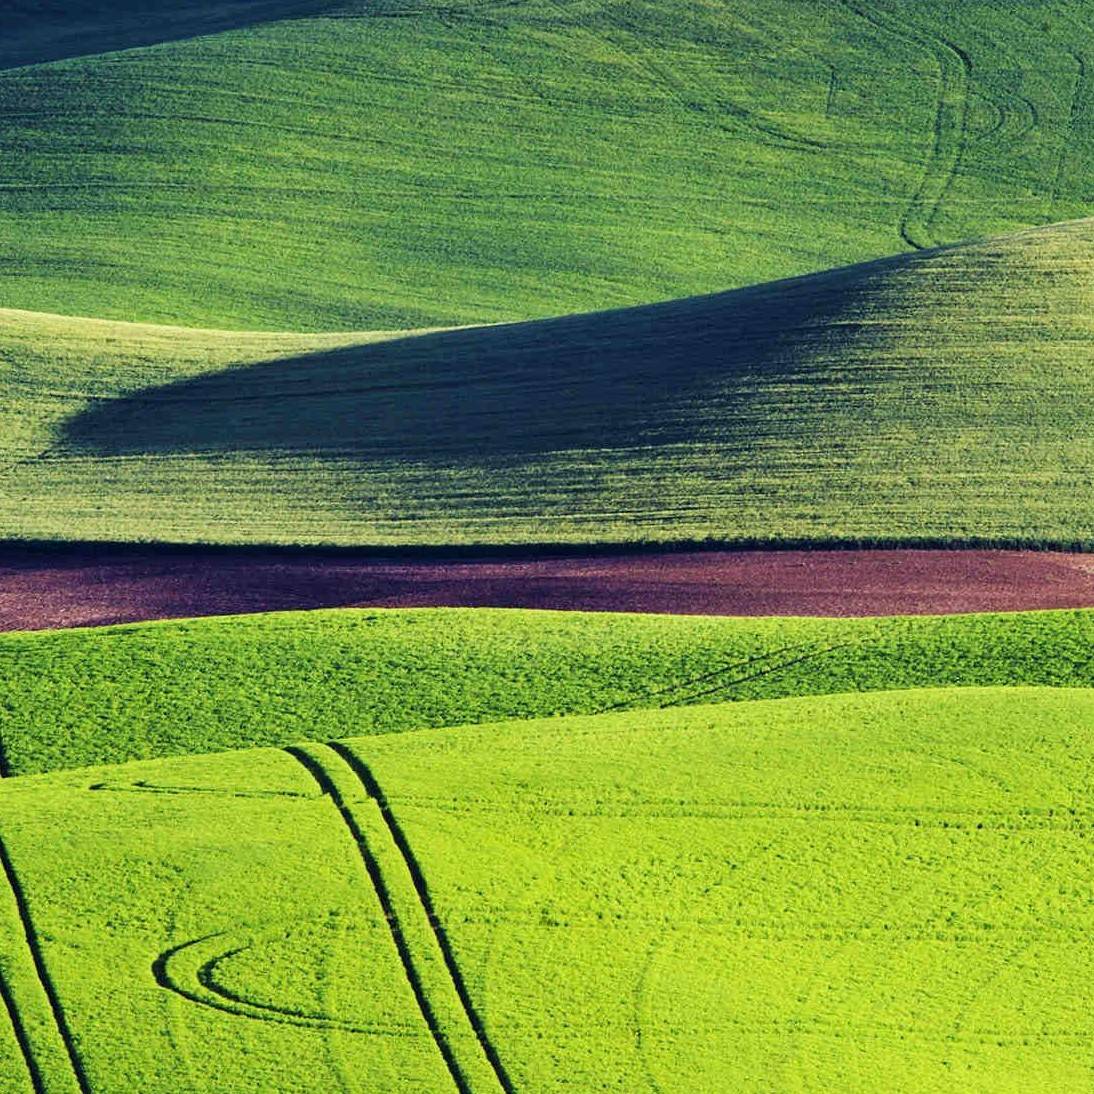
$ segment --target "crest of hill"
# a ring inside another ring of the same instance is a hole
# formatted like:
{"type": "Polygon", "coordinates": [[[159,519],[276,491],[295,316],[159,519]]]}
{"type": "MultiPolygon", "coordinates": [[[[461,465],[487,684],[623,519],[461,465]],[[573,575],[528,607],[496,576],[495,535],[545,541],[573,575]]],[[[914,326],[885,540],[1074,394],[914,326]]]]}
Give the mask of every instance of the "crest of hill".
{"type": "Polygon", "coordinates": [[[1090,545],[1094,534],[1094,221],[1082,221],[723,294],[633,309],[517,324],[397,336],[290,336],[218,334],[8,313],[0,333],[7,414],[0,527],[7,538],[35,538],[438,546],[615,542],[915,542],[1090,545]]]}

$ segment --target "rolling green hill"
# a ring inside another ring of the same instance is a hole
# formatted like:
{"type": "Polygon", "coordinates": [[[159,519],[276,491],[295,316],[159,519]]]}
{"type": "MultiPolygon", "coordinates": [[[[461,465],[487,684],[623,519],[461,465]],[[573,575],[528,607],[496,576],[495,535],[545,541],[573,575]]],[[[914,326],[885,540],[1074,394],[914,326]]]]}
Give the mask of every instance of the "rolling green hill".
{"type": "Polygon", "coordinates": [[[414,609],[295,612],[0,636],[0,774],[16,775],[137,759],[502,720],[870,690],[994,686],[1094,687],[1094,611],[868,619],[715,618],[477,609],[414,609]]]}
{"type": "Polygon", "coordinates": [[[0,323],[0,391],[5,409],[0,445],[0,533],[3,537],[405,545],[714,541],[1094,543],[1094,220],[1083,220],[973,244],[893,258],[784,282],[635,309],[402,337],[219,334],[7,312],[0,323]]]}
{"type": "Polygon", "coordinates": [[[245,329],[388,329],[531,318],[688,296],[1083,215],[1094,209],[1094,80],[1091,76],[1092,0],[1034,0],[1020,4],[935,0],[496,0],[402,0],[133,2],[16,0],[0,64],[25,66],[0,72],[0,303],[39,311],[245,329]],[[123,52],[98,51],[204,31],[220,32],[123,52]],[[75,50],[90,55],[31,66],[75,50]]]}
{"type": "Polygon", "coordinates": [[[990,688],[826,697],[516,723],[114,767],[12,780],[0,785],[3,885],[0,895],[0,954],[9,1024],[0,1029],[0,1066],[6,1091],[171,1092],[187,1089],[273,1090],[438,1091],[877,1089],[878,1076],[904,1090],[998,1091],[1087,1089],[1092,1004],[1089,962],[1094,691],[990,688]]]}

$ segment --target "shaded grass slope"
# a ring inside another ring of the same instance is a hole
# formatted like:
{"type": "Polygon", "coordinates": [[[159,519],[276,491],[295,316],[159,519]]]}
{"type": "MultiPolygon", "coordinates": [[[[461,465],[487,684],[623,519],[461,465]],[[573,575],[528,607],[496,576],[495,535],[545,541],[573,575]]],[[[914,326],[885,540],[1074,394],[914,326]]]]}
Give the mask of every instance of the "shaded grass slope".
{"type": "Polygon", "coordinates": [[[873,619],[712,618],[480,609],[410,609],[289,613],[0,636],[0,736],[5,774],[24,774],[107,762],[500,720],[855,691],[996,685],[1094,686],[1094,611],[873,619]]]}
{"type": "Polygon", "coordinates": [[[0,956],[15,1013],[31,1031],[23,1061],[6,1025],[0,1032],[0,1081],[14,1091],[37,1061],[53,1090],[77,1089],[74,1074],[96,1093],[206,1089],[209,1075],[230,1090],[618,1090],[876,1089],[879,1073],[903,1090],[992,1092],[1028,1089],[1030,1074],[1052,1091],[1087,1090],[1093,1006],[1090,902],[1094,691],[1008,688],[848,695],[508,724],[122,766],[16,780],[0,785],[0,825],[11,892],[0,893],[0,956]]]}
{"type": "Polygon", "coordinates": [[[1094,81],[1090,76],[1093,0],[1038,0],[1017,5],[933,0],[741,0],[344,0],[328,5],[202,0],[196,3],[15,0],[15,31],[0,48],[0,64],[49,57],[53,38],[104,51],[156,36],[250,24],[197,38],[0,72],[0,303],[33,310],[242,329],[387,329],[529,318],[693,295],[1081,215],[1094,209],[1094,81]]]}
{"type": "Polygon", "coordinates": [[[6,0],[4,7],[4,34],[0,42],[0,69],[14,68],[75,57],[88,56],[243,28],[269,21],[315,14],[335,4],[330,0],[188,0],[183,5],[173,0],[6,0]]]}
{"type": "Polygon", "coordinates": [[[7,312],[0,327],[0,392],[4,394],[0,534],[25,538],[421,545],[666,542],[995,542],[1025,545],[1094,544],[1094,221],[1084,220],[725,293],[618,311],[402,337],[215,334],[7,312]]]}

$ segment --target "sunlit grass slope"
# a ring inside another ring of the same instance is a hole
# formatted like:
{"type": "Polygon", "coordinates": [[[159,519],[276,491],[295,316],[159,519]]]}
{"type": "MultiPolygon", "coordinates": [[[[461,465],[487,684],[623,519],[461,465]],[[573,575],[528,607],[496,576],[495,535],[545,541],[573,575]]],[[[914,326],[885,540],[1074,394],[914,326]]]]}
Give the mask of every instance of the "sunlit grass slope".
{"type": "Polygon", "coordinates": [[[1094,688],[1094,611],[876,619],[714,618],[476,609],[412,609],[289,613],[0,636],[0,733],[5,775],[152,757],[501,720],[841,692],[945,686],[1028,685],[1094,688]]]}
{"type": "Polygon", "coordinates": [[[0,535],[15,537],[401,545],[667,541],[1001,541],[1030,544],[1094,544],[1094,221],[1086,220],[726,293],[634,309],[403,337],[230,335],[3,312],[0,328],[0,393],[3,397],[0,535]]]}
{"type": "Polygon", "coordinates": [[[919,247],[1077,217],[1094,209],[1094,79],[1090,78],[1093,0],[1040,0],[1017,4],[931,0],[465,0],[338,0],[334,3],[151,0],[135,25],[132,2],[18,0],[0,54],[6,65],[216,30],[221,33],[0,72],[0,304],[34,310],[245,329],[387,329],[527,318],[713,292],[919,247]]]}
{"type": "MultiPolygon", "coordinates": [[[[982,1091],[1088,1090],[1093,1005],[1090,901],[1094,691],[991,689],[890,692],[502,724],[271,751],[157,762],[14,780],[0,785],[0,826],[9,876],[24,898],[0,901],[0,954],[14,1014],[27,1022],[26,1057],[41,1064],[51,1090],[75,1090],[76,1073],[97,1093],[217,1088],[236,1090],[735,1090],[877,1090],[879,1075],[899,1090],[982,1091]]],[[[5,1026],[0,1063],[5,1090],[30,1089],[18,1044],[5,1026]]]]}

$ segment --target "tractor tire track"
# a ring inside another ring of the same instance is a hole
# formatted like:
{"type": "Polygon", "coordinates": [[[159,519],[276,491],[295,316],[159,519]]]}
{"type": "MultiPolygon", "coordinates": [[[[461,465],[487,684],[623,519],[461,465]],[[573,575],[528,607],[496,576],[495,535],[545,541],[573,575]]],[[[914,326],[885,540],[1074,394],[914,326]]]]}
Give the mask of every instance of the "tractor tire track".
{"type": "Polygon", "coordinates": [[[598,40],[612,49],[627,62],[632,71],[652,87],[660,90],[686,112],[704,119],[721,131],[735,136],[742,130],[750,131],[766,143],[803,152],[814,152],[838,147],[834,143],[787,131],[776,123],[760,118],[755,112],[738,102],[725,99],[716,90],[708,103],[697,101],[692,86],[682,82],[669,65],[662,64],[642,49],[642,42],[620,18],[610,20],[606,6],[600,13],[609,24],[610,30],[587,30],[588,36],[598,40]],[[724,117],[714,116],[715,109],[724,117]]]}
{"type": "Polygon", "coordinates": [[[661,690],[634,695],[592,713],[599,714],[623,711],[636,704],[641,704],[642,709],[663,709],[669,706],[686,705],[724,693],[730,689],[848,648],[861,648],[882,638],[888,633],[899,628],[899,620],[890,620],[856,637],[840,642],[824,645],[809,642],[791,644],[763,654],[731,662],[717,669],[679,681],[661,690]],[[726,678],[734,670],[750,669],[754,666],[760,666],[750,671],[726,678]],[[774,660],[784,654],[793,655],[780,660],[774,660]]]}
{"type": "Polygon", "coordinates": [[[40,940],[30,914],[24,890],[16,872],[5,841],[0,836],[0,863],[9,888],[12,894],[37,977],[50,1008],[58,1033],[66,1051],[77,1086],[82,1094],[92,1094],[92,1089],[83,1063],[76,1047],[73,1034],[63,1010],[56,988],[45,962],[40,940]]]}
{"type": "Polygon", "coordinates": [[[1077,66],[1077,73],[1066,125],[1062,139],[1051,192],[1052,203],[1058,202],[1062,193],[1064,176],[1071,147],[1080,120],[1084,112],[1088,77],[1088,71],[1085,55],[1069,48],[1068,53],[1077,66]]]}
{"type": "Polygon", "coordinates": [[[422,870],[405,834],[380,786],[368,765],[342,743],[333,740],[326,745],[341,758],[351,770],[368,796],[375,801],[394,843],[403,859],[430,927],[439,947],[451,981],[480,1047],[505,1094],[513,1094],[514,1087],[475,1007],[456,959],[445,929],[439,919],[422,870]]]}
{"type": "Polygon", "coordinates": [[[218,973],[222,964],[252,948],[254,942],[233,944],[228,934],[216,933],[176,944],[158,955],[151,966],[156,984],[191,1002],[237,1017],[305,1028],[390,1036],[415,1036],[414,1032],[384,1025],[347,1022],[331,1015],[249,999],[220,982],[218,973]]]}
{"type": "Polygon", "coordinates": [[[33,1052],[27,1030],[20,1014],[10,987],[5,976],[0,973],[0,997],[7,1012],[14,1036],[25,1064],[31,1086],[35,1094],[48,1094],[48,1086],[33,1052]]]}
{"type": "MultiPolygon", "coordinates": [[[[474,1088],[468,1075],[475,1073],[474,1062],[463,1058],[446,1029],[429,997],[420,965],[421,955],[416,959],[406,928],[397,908],[395,896],[385,877],[378,858],[370,846],[364,830],[327,766],[310,751],[290,745],[283,750],[305,769],[323,793],[329,796],[353,840],[380,905],[406,978],[418,1008],[459,1094],[473,1094],[474,1088]]],[[[332,744],[325,747],[335,760],[347,767],[368,798],[378,809],[395,845],[393,853],[398,854],[408,870],[420,907],[439,946],[449,976],[472,1032],[504,1094],[512,1094],[513,1088],[483,1032],[481,1024],[467,994],[446,938],[436,922],[435,913],[418,864],[368,769],[345,749],[332,744]]],[[[315,752],[325,746],[314,746],[315,752]]]]}
{"type": "Polygon", "coordinates": [[[938,245],[933,230],[943,204],[953,185],[968,142],[970,87],[973,65],[971,57],[963,48],[943,37],[922,34],[892,16],[872,12],[857,0],[839,0],[846,8],[879,30],[933,52],[939,68],[939,93],[933,127],[933,139],[921,182],[900,221],[899,230],[902,239],[914,249],[922,250],[938,245]]]}
{"type": "Polygon", "coordinates": [[[154,784],[142,779],[131,782],[101,782],[89,785],[87,789],[93,792],[163,794],[172,795],[207,795],[217,797],[272,799],[281,798],[315,800],[323,795],[284,790],[237,790],[225,788],[154,784]]]}
{"type": "Polygon", "coordinates": [[[471,1094],[471,1089],[465,1078],[446,1035],[435,1014],[413,959],[408,942],[396,913],[391,895],[378,864],[352,811],[324,767],[312,755],[300,748],[289,746],[284,751],[301,765],[314,780],[323,794],[329,795],[343,822],[352,837],[386,920],[405,975],[424,1021],[460,1094],[471,1094]]]}

